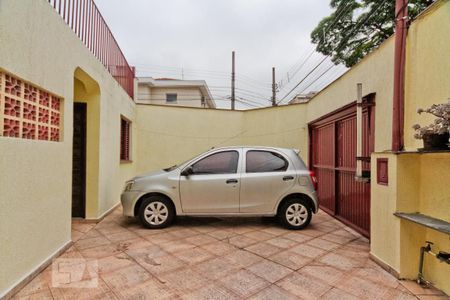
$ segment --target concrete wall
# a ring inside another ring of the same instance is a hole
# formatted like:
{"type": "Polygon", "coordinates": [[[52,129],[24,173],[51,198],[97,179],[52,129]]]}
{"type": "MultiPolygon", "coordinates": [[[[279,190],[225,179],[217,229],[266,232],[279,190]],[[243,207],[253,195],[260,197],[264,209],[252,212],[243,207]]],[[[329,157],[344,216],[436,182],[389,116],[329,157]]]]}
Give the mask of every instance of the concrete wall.
{"type": "Polygon", "coordinates": [[[121,114],[134,122],[134,104],[128,96],[102,65],[88,50],[45,0],[1,0],[0,5],[0,68],[55,94],[63,98],[63,139],[59,142],[50,142],[0,137],[0,189],[1,193],[0,202],[0,297],[70,241],[71,211],[73,108],[74,96],[80,97],[76,101],[87,101],[89,105],[96,101],[97,108],[92,111],[98,123],[88,124],[88,133],[98,137],[97,141],[88,140],[88,144],[98,149],[98,155],[87,162],[93,171],[98,173],[97,181],[88,193],[92,193],[87,212],[87,218],[98,218],[118,203],[120,191],[125,179],[133,176],[135,172],[133,164],[120,164],[119,155],[120,118],[121,114]],[[86,84],[81,73],[87,74],[98,87],[97,95],[83,93],[84,86],[76,87],[75,78],[86,84]]]}

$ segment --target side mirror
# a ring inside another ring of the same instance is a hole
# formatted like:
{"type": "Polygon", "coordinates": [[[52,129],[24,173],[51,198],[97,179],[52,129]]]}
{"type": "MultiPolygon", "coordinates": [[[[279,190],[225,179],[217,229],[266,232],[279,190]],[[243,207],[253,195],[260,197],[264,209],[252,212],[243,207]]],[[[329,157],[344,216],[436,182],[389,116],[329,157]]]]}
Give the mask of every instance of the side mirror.
{"type": "Polygon", "coordinates": [[[194,174],[194,172],[192,166],[189,166],[183,170],[181,174],[183,176],[188,176],[194,174]]]}

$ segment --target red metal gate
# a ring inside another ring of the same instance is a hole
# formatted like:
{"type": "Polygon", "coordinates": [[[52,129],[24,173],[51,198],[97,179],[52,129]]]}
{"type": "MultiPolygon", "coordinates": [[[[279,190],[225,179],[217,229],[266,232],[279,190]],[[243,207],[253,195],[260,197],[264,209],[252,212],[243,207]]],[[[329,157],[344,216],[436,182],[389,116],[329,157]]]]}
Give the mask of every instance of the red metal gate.
{"type": "MultiPolygon", "coordinates": [[[[356,103],[352,104],[319,119],[310,124],[310,165],[318,179],[318,195],[321,209],[334,216],[369,238],[370,232],[370,182],[363,182],[355,180],[357,159],[356,154],[357,141],[356,126],[356,103]]],[[[362,149],[363,171],[370,172],[370,154],[374,148],[374,109],[369,105],[365,105],[363,112],[363,145],[362,149]]],[[[366,103],[373,103],[368,101],[371,97],[366,99],[366,103]]]]}

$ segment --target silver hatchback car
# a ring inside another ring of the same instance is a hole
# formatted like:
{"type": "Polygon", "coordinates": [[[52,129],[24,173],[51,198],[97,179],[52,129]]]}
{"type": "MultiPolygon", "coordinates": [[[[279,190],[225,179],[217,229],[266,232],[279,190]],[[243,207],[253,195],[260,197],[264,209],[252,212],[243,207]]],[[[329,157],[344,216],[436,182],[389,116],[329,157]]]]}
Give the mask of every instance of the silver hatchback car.
{"type": "Polygon", "coordinates": [[[170,225],[176,216],[277,216],[282,225],[290,229],[303,229],[311,222],[312,214],[318,212],[318,203],[316,192],[317,181],[313,173],[309,171],[295,149],[290,149],[263,147],[250,147],[243,146],[212,149],[182,164],[136,177],[126,183],[125,189],[121,196],[124,216],[138,217],[147,228],[162,228],[170,225]]]}

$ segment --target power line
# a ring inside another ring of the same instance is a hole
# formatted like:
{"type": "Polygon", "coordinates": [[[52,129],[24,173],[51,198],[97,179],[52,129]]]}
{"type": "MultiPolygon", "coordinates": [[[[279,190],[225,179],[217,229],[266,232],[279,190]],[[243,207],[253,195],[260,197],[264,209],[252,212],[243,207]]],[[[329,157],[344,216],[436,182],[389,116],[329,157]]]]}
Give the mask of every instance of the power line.
{"type": "MultiPolygon", "coordinates": [[[[328,31],[329,29],[337,23],[344,13],[345,12],[351,7],[352,7],[352,3],[350,2],[347,6],[343,6],[343,7],[339,13],[335,12],[337,14],[334,21],[330,24],[324,29],[324,32],[328,31]]],[[[296,74],[297,74],[316,51],[315,52],[315,48],[312,44],[312,50],[310,53],[303,62],[290,77],[294,78],[296,74]]],[[[293,69],[293,67],[288,71],[288,77],[291,69],[293,69]]]]}
{"type": "MultiPolygon", "coordinates": [[[[387,0],[383,0],[383,2],[377,7],[375,11],[370,14],[367,15],[363,20],[359,21],[359,24],[356,24],[349,34],[347,34],[338,47],[335,51],[340,51],[343,46],[346,45],[342,42],[345,41],[358,29],[363,25],[371,18],[375,15],[375,14],[384,4],[387,0]]],[[[302,80],[281,99],[277,104],[278,104],[286,98],[293,91],[310,75],[328,58],[330,57],[330,55],[323,57],[325,58],[321,60],[319,64],[314,67],[306,76],[302,78],[302,80]]]]}

